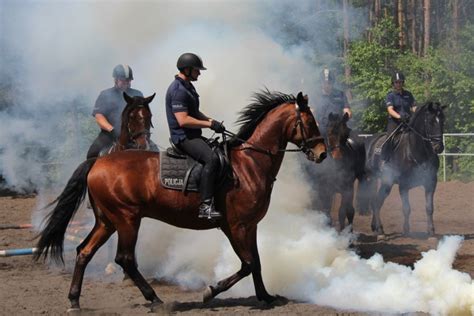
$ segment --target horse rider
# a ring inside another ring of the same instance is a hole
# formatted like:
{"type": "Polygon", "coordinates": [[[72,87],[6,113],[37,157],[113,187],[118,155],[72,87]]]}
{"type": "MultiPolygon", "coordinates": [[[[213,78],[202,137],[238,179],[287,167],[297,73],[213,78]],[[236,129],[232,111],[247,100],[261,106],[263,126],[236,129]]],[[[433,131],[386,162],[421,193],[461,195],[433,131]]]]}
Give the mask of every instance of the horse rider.
{"type": "Polygon", "coordinates": [[[101,91],[96,101],[92,114],[100,128],[99,134],[90,147],[87,154],[87,159],[91,158],[98,157],[101,150],[110,146],[119,138],[121,130],[121,114],[126,105],[123,95],[124,92],[131,96],[138,96],[143,97],[142,92],[131,88],[131,81],[134,79],[132,70],[130,66],[123,64],[119,64],[113,68],[114,87],[101,91]]]}
{"type": "Polygon", "coordinates": [[[201,59],[198,55],[191,53],[184,53],[177,59],[177,67],[179,71],[174,80],[170,85],[166,94],[166,114],[172,143],[178,148],[196,160],[203,164],[200,186],[199,190],[201,195],[201,203],[199,207],[199,218],[208,218],[215,219],[222,216],[215,208],[214,203],[215,177],[219,164],[219,159],[217,155],[211,148],[202,136],[202,128],[209,128],[218,133],[224,132],[225,128],[223,124],[208,117],[199,110],[199,96],[192,82],[198,80],[202,70],[206,70],[201,59]]]}
{"type": "Polygon", "coordinates": [[[386,131],[388,138],[382,152],[382,159],[386,161],[392,150],[392,139],[398,126],[402,123],[408,123],[412,113],[416,111],[416,104],[415,99],[410,91],[404,89],[405,77],[402,72],[394,72],[391,78],[392,90],[386,95],[386,104],[388,115],[386,131]]]}
{"type": "Polygon", "coordinates": [[[327,68],[324,68],[320,75],[321,92],[317,95],[316,108],[316,114],[315,116],[318,122],[319,128],[322,136],[327,137],[327,132],[328,118],[330,113],[343,115],[343,114],[347,113],[350,119],[352,116],[352,112],[347,99],[343,91],[334,88],[335,79],[335,75],[333,71],[327,68]]]}

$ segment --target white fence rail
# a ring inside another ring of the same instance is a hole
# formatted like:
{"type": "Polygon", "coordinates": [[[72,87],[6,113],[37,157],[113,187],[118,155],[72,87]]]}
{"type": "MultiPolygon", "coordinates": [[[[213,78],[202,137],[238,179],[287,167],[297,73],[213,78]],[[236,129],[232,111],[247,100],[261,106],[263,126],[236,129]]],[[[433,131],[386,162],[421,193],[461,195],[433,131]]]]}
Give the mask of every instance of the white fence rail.
{"type": "MultiPolygon", "coordinates": [[[[443,182],[446,182],[446,156],[474,156],[474,153],[464,153],[460,152],[452,153],[444,151],[438,156],[442,156],[443,176],[443,182]]],[[[445,141],[447,137],[459,137],[474,136],[474,133],[444,133],[443,136],[443,144],[445,144],[445,141]]],[[[368,137],[373,136],[373,134],[359,134],[360,137],[368,137]]]]}

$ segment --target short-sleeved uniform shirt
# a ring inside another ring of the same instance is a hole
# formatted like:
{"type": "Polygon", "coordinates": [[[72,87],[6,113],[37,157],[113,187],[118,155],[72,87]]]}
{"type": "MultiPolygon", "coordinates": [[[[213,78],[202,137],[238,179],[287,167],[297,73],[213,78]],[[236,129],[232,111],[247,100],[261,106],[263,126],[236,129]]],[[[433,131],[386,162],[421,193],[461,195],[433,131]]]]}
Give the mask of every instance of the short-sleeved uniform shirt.
{"type": "MultiPolygon", "coordinates": [[[[123,96],[123,91],[115,87],[113,87],[102,91],[99,95],[96,101],[92,114],[94,116],[99,113],[105,116],[109,123],[114,127],[113,131],[116,137],[120,137],[121,125],[121,116],[122,112],[126,105],[126,102],[123,96]]],[[[143,97],[142,91],[130,88],[125,91],[129,96],[138,96],[143,97]]]]}
{"type": "Polygon", "coordinates": [[[174,113],[185,112],[191,117],[198,118],[199,108],[199,96],[191,82],[186,81],[178,76],[175,76],[175,80],[170,85],[166,94],[166,112],[170,133],[171,139],[174,144],[178,144],[182,140],[186,138],[191,139],[199,137],[203,134],[200,128],[186,128],[180,127],[174,113]]]}
{"type": "MultiPolygon", "coordinates": [[[[406,90],[402,90],[402,92],[398,93],[395,91],[391,91],[387,94],[386,101],[386,107],[392,106],[396,112],[400,114],[405,113],[410,115],[411,109],[415,104],[415,100],[413,96],[410,92],[406,90]]],[[[393,119],[390,115],[388,119],[393,119]]]]}
{"type": "Polygon", "coordinates": [[[330,94],[326,94],[322,93],[316,97],[316,119],[318,122],[321,133],[325,134],[326,132],[330,113],[338,114],[342,115],[343,109],[350,107],[345,94],[341,91],[333,88],[330,94]]]}

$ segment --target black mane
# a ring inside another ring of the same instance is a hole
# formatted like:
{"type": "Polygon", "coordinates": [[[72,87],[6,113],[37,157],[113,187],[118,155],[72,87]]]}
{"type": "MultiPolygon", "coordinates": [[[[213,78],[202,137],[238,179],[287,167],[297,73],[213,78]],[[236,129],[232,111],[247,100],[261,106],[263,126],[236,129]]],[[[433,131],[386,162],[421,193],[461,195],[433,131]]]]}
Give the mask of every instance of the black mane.
{"type": "Polygon", "coordinates": [[[428,111],[429,107],[431,106],[435,111],[439,111],[441,107],[439,103],[438,102],[434,102],[428,101],[430,102],[427,102],[420,108],[415,112],[411,121],[410,125],[415,125],[419,118],[424,116],[426,111],[428,111]]]}
{"type": "Polygon", "coordinates": [[[296,102],[296,98],[292,95],[285,94],[280,92],[271,92],[267,89],[254,93],[252,97],[252,103],[246,106],[243,110],[239,112],[240,115],[236,123],[241,125],[237,135],[238,139],[234,138],[230,140],[230,146],[238,146],[244,141],[249,139],[258,125],[268,112],[282,104],[287,103],[292,103],[296,102]]]}

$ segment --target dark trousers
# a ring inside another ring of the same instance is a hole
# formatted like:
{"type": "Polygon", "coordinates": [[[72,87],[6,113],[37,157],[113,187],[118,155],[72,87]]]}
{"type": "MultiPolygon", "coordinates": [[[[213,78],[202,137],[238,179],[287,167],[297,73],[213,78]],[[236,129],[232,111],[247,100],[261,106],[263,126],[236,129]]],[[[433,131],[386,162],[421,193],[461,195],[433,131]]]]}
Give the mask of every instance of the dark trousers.
{"type": "Polygon", "coordinates": [[[98,157],[101,150],[110,146],[113,144],[114,140],[111,134],[101,130],[101,131],[90,147],[87,153],[87,159],[94,158],[98,157]]]}
{"type": "Polygon", "coordinates": [[[386,126],[387,135],[390,135],[397,127],[400,123],[399,122],[394,120],[395,119],[388,119],[387,128],[386,126]]]}
{"type": "Polygon", "coordinates": [[[219,166],[219,159],[217,155],[202,138],[187,139],[187,138],[178,143],[177,147],[196,160],[204,165],[202,170],[200,186],[200,192],[202,201],[212,198],[214,196],[216,171],[219,166]]]}

